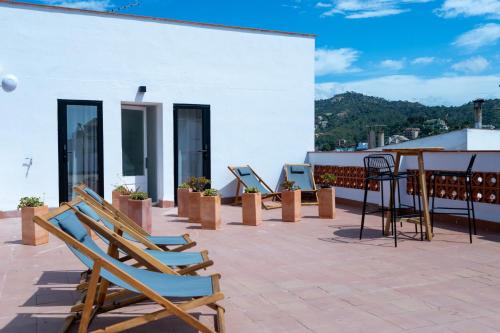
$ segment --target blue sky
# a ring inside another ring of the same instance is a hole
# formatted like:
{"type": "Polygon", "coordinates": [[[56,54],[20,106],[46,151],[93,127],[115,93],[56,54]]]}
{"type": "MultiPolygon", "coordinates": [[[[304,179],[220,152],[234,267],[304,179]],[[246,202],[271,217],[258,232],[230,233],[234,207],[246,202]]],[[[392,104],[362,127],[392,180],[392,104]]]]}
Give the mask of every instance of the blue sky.
{"type": "Polygon", "coordinates": [[[500,0],[259,0],[249,1],[227,0],[212,1],[206,0],[141,0],[136,7],[119,8],[135,1],[109,0],[76,1],[72,0],[46,0],[37,2],[42,3],[100,10],[117,10],[128,13],[224,24],[302,32],[317,34],[316,47],[316,98],[326,98],[338,93],[351,90],[395,100],[400,99],[420,102],[431,105],[441,104],[458,105],[478,97],[491,98],[500,96],[500,0]]]}

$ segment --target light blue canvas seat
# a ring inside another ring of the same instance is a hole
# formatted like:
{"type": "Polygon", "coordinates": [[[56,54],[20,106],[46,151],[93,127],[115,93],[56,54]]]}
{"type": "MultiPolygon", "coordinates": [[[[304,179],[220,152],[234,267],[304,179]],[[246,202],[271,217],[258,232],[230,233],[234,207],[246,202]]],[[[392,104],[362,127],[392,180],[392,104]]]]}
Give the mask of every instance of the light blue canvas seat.
{"type": "MultiPolygon", "coordinates": [[[[193,246],[197,243],[192,242],[187,235],[173,236],[154,236],[147,234],[143,230],[144,234],[144,237],[148,239],[152,243],[161,247],[170,246],[179,246],[183,248],[188,248],[193,246]]],[[[89,187],[82,184],[76,187],[75,186],[75,190],[82,195],[83,193],[87,199],[94,201],[105,209],[110,210],[117,210],[108,203],[97,193],[89,187]]],[[[122,236],[128,240],[136,242],[139,241],[133,236],[128,233],[124,233],[122,236]]],[[[114,229],[114,226],[108,221],[102,220],[110,229],[114,229]]]]}
{"type": "MultiPolygon", "coordinates": [[[[110,256],[97,245],[88,234],[85,228],[74,212],[69,210],[53,217],[49,220],[52,224],[66,233],[99,256],[103,258],[116,267],[162,296],[167,297],[198,297],[213,295],[213,290],[212,277],[188,276],[173,275],[155,272],[137,268],[126,264],[110,256]]],[[[118,286],[136,292],[140,292],[106,269],[100,270],[100,276],[118,286]]],[[[70,250],[91,270],[94,264],[93,260],[72,246],[69,246],[70,250]]]]}
{"type": "MultiPolygon", "coordinates": [[[[199,264],[206,262],[202,254],[194,252],[178,252],[162,251],[145,249],[149,254],[168,266],[185,266],[199,264]]],[[[102,222],[106,227],[112,231],[114,230],[114,225],[105,218],[100,215],[85,202],[81,201],[75,205],[78,210],[89,217],[98,222],[102,222]]],[[[109,243],[108,239],[99,233],[96,234],[107,244],[109,243]]],[[[123,237],[129,240],[137,241],[132,236],[127,234],[130,237],[123,237]]],[[[122,250],[119,251],[124,254],[122,250]]]]}
{"type": "MultiPolygon", "coordinates": [[[[285,164],[284,169],[285,176],[286,180],[294,182],[294,186],[298,186],[303,193],[313,193],[314,201],[303,201],[303,204],[316,204],[318,203],[316,190],[317,191],[312,170],[312,166],[308,164],[285,164]]],[[[305,197],[303,195],[303,200],[305,197]]]]}

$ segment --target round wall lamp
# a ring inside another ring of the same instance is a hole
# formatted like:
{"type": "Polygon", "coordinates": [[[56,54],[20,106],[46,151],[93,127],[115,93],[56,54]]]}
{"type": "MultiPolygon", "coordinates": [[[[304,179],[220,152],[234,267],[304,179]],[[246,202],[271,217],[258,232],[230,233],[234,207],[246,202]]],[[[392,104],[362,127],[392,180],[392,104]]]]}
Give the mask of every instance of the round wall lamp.
{"type": "Polygon", "coordinates": [[[1,83],[3,90],[7,92],[11,92],[15,90],[16,89],[18,84],[18,78],[11,74],[6,74],[2,79],[1,83]]]}

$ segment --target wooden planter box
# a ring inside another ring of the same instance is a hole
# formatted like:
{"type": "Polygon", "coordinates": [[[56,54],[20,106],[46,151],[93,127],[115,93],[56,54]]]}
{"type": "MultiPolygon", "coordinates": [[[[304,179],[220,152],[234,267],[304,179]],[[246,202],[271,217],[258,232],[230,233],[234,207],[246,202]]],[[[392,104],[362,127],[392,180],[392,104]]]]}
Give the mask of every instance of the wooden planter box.
{"type": "Polygon", "coordinates": [[[243,224],[251,226],[256,226],[262,224],[262,200],[261,193],[242,193],[242,218],[243,224]]]}
{"type": "Polygon", "coordinates": [[[201,204],[201,224],[203,229],[212,230],[216,230],[220,228],[221,221],[220,214],[221,201],[220,196],[201,196],[200,200],[201,204]]]}
{"type": "Polygon", "coordinates": [[[118,191],[112,191],[112,206],[118,209],[120,209],[120,199],[121,193],[118,191]]]}
{"type": "Polygon", "coordinates": [[[189,194],[191,191],[191,189],[179,188],[177,190],[177,198],[178,216],[181,217],[189,217],[189,194]]]}
{"type": "Polygon", "coordinates": [[[284,190],[281,195],[282,201],[282,220],[285,222],[295,222],[300,221],[301,215],[301,190],[289,191],[284,190]]]}
{"type": "Polygon", "coordinates": [[[33,222],[33,217],[36,215],[43,215],[48,213],[48,206],[41,206],[39,207],[26,207],[21,209],[22,223],[22,243],[25,245],[31,245],[35,246],[44,244],[48,243],[49,237],[49,233],[39,225],[33,222]]]}
{"type": "Polygon", "coordinates": [[[128,216],[136,223],[149,233],[151,233],[152,229],[152,200],[153,199],[149,198],[145,200],[134,200],[128,199],[128,216]]]}
{"type": "Polygon", "coordinates": [[[201,223],[201,201],[202,193],[200,192],[189,192],[188,195],[189,202],[188,209],[188,214],[189,222],[197,223],[201,223]]]}
{"type": "Polygon", "coordinates": [[[126,215],[129,216],[128,213],[128,203],[130,195],[119,195],[119,200],[118,198],[119,204],[119,210],[126,215]]]}
{"type": "Polygon", "coordinates": [[[318,214],[320,218],[329,219],[335,219],[336,217],[335,193],[335,188],[321,188],[318,192],[318,214]]]}

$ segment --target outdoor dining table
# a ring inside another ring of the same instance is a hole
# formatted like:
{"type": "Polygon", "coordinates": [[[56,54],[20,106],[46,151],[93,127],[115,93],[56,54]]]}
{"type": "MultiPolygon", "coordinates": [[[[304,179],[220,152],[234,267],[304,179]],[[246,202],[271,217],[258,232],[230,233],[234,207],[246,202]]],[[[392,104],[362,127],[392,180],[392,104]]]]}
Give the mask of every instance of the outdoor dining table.
{"type": "MultiPolygon", "coordinates": [[[[427,187],[425,174],[424,159],[424,153],[444,151],[444,148],[438,147],[422,147],[420,148],[405,148],[383,149],[384,152],[392,153],[396,153],[395,161],[394,176],[398,174],[401,162],[402,156],[416,156],[418,163],[419,190],[421,195],[422,203],[422,211],[426,234],[426,239],[430,241],[433,236],[431,230],[431,221],[429,207],[427,187]]],[[[384,232],[387,236],[389,234],[391,223],[391,210],[389,210],[384,232]]],[[[394,204],[391,199],[390,205],[391,209],[394,204]]],[[[394,186],[390,191],[395,191],[394,186]]]]}

